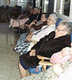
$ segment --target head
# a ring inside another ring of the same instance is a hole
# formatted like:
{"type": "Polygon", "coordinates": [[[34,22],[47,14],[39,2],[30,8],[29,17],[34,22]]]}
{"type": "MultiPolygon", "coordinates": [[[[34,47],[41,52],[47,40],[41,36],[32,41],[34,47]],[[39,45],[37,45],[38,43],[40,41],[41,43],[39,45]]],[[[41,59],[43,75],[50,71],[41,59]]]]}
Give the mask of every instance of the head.
{"type": "Polygon", "coordinates": [[[70,35],[71,31],[71,27],[69,23],[65,21],[62,21],[57,28],[56,31],[55,37],[60,37],[66,35],[70,35]]]}
{"type": "Polygon", "coordinates": [[[37,14],[38,12],[38,8],[34,8],[33,13],[33,14],[37,14]]]}
{"type": "Polygon", "coordinates": [[[44,14],[44,12],[41,16],[41,21],[46,21],[47,19],[47,14],[44,14]]]}
{"type": "Polygon", "coordinates": [[[16,11],[18,8],[17,4],[14,8],[16,11]]]}
{"type": "Polygon", "coordinates": [[[47,20],[47,25],[49,26],[55,24],[57,20],[57,16],[54,14],[50,14],[50,15],[47,20]]]}

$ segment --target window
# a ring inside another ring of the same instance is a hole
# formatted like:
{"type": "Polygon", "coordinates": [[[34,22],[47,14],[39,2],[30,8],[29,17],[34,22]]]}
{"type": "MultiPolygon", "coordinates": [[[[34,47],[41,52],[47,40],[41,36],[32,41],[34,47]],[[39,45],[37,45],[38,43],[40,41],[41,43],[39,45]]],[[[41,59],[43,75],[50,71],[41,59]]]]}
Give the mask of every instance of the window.
{"type": "Polygon", "coordinates": [[[70,12],[70,4],[71,0],[54,0],[54,12],[56,12],[60,14],[65,14],[63,15],[69,16],[70,12]]]}
{"type": "Polygon", "coordinates": [[[69,16],[70,8],[70,0],[65,0],[64,5],[64,15],[65,15],[69,16]]]}

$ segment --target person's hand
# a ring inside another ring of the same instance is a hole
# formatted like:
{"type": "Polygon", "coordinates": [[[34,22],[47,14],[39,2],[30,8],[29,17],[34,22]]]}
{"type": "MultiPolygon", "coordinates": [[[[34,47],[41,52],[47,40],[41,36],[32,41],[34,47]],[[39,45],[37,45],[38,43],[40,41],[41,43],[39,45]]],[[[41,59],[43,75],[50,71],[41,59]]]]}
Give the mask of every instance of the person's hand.
{"type": "Polygon", "coordinates": [[[26,41],[31,41],[32,35],[28,35],[26,38],[26,41]]]}
{"type": "Polygon", "coordinates": [[[29,55],[31,56],[35,56],[35,54],[36,50],[34,49],[30,51],[29,55]]]}
{"type": "Polygon", "coordinates": [[[36,23],[33,21],[33,23],[32,21],[28,27],[30,29],[31,29],[32,25],[36,23]]]}
{"type": "Polygon", "coordinates": [[[37,20],[32,21],[35,22],[37,22],[37,20]]]}
{"type": "Polygon", "coordinates": [[[31,24],[31,25],[35,24],[34,20],[31,24]]]}
{"type": "Polygon", "coordinates": [[[72,41],[71,43],[71,48],[72,46],[72,41]]]}

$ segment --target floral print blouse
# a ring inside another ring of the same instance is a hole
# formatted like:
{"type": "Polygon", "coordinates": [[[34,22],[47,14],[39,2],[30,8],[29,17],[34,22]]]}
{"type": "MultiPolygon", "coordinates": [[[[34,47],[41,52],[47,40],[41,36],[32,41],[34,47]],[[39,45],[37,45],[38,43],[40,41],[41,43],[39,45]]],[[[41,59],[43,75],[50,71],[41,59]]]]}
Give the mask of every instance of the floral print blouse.
{"type": "MultiPolygon", "coordinates": [[[[59,80],[58,77],[59,79],[59,75],[57,76],[54,72],[51,66],[50,68],[45,71],[40,73],[40,74],[33,75],[31,76],[25,77],[22,79],[20,80],[59,80]]],[[[64,73],[67,69],[68,71],[69,66],[71,63],[72,62],[68,60],[69,61],[59,64],[62,66],[64,73]]]]}

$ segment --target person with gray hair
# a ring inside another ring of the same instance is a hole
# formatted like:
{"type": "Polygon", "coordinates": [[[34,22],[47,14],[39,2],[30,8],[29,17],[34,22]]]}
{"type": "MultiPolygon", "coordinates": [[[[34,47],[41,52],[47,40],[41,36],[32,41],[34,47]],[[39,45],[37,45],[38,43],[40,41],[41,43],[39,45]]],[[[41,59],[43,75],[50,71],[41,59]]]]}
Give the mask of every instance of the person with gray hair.
{"type": "MultiPolygon", "coordinates": [[[[44,25],[42,28],[36,31],[35,31],[34,32],[26,36],[26,38],[25,38],[25,35],[23,36],[22,40],[23,39],[21,43],[21,40],[19,41],[20,43],[17,43],[17,45],[15,46],[14,50],[21,55],[27,53],[31,49],[31,47],[33,47],[34,46],[34,43],[32,43],[36,41],[36,42],[39,42],[41,38],[45,37],[46,35],[49,35],[52,31],[55,31],[56,27],[55,27],[55,23],[56,23],[56,16],[54,16],[55,14],[52,14],[47,18],[47,25],[44,25]]],[[[24,34],[25,34],[25,33],[24,34]]]]}
{"type": "Polygon", "coordinates": [[[61,21],[60,25],[65,25],[66,26],[65,30],[69,33],[67,34],[71,34],[71,25],[67,22],[63,20],[64,21],[61,21]]]}
{"type": "MultiPolygon", "coordinates": [[[[66,28],[69,28],[69,32],[70,31],[70,27],[71,27],[68,22],[64,22],[60,23],[56,30],[57,31],[54,31],[49,34],[43,38],[36,44],[32,47],[30,51],[25,54],[21,55],[19,61],[19,68],[21,75],[22,78],[26,76],[27,76],[26,70],[28,70],[30,68],[36,68],[34,67],[38,66],[39,61],[42,61],[36,56],[38,55],[50,58],[53,54],[60,51],[64,48],[67,47],[71,47],[71,35],[70,37],[69,33],[66,28]]],[[[41,77],[33,77],[35,78],[39,80],[41,80],[39,78],[41,77]]],[[[25,79],[26,80],[29,78],[25,79]]],[[[30,78],[29,80],[31,80],[30,78]]]]}
{"type": "Polygon", "coordinates": [[[55,21],[57,21],[58,17],[54,14],[50,14],[50,16],[53,16],[55,21]]]}
{"type": "Polygon", "coordinates": [[[57,26],[56,31],[57,32],[56,37],[60,36],[66,33],[67,35],[70,35],[71,34],[71,25],[68,22],[65,21],[62,21],[60,22],[59,26],[61,26],[62,29],[60,30],[57,26]],[[63,26],[63,27],[62,27],[63,26]],[[64,28],[64,29],[63,28],[64,28]],[[62,30],[63,29],[63,30],[62,30]],[[59,33],[58,33],[59,32],[59,33]]]}

